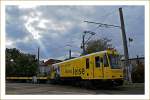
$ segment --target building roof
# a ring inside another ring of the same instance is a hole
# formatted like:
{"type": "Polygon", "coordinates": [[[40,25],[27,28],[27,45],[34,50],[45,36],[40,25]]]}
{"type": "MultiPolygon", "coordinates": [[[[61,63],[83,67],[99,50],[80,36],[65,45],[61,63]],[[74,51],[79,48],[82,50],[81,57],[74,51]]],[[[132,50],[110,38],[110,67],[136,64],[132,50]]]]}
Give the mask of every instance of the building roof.
{"type": "Polygon", "coordinates": [[[54,59],[50,59],[46,61],[45,60],[44,65],[49,66],[47,65],[51,65],[55,63],[61,62],[61,60],[54,59]]]}
{"type": "MultiPolygon", "coordinates": [[[[84,57],[86,57],[97,54],[105,53],[109,52],[106,50],[105,51],[101,51],[89,54],[82,56],[72,59],[66,60],[62,62],[56,64],[59,64],[70,61],[78,59],[84,57]]],[[[55,65],[55,64],[54,63],[54,65],[55,65]]]]}
{"type": "MultiPolygon", "coordinates": [[[[138,57],[136,58],[130,58],[127,60],[140,60],[141,58],[141,60],[146,58],[144,57],[138,57]]],[[[124,57],[122,60],[121,58],[121,61],[125,61],[124,57]]]]}

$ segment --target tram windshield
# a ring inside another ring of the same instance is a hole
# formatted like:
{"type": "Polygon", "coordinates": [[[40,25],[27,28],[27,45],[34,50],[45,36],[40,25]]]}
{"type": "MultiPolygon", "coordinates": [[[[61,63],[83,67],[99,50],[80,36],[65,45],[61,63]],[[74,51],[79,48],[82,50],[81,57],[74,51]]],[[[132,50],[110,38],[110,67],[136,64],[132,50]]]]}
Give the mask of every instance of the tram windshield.
{"type": "Polygon", "coordinates": [[[121,68],[120,62],[120,58],[119,55],[115,55],[109,54],[111,55],[108,55],[110,63],[111,68],[113,69],[117,69],[121,68]]]}

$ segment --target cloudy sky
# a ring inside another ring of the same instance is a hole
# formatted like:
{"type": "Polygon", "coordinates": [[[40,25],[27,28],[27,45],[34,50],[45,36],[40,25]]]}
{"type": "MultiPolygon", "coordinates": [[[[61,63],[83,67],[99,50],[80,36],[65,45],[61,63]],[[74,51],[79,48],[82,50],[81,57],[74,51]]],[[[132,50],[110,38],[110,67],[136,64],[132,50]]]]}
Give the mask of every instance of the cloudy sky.
{"type": "MultiPolygon", "coordinates": [[[[123,47],[122,43],[121,30],[118,28],[97,28],[97,25],[92,24],[88,24],[84,22],[85,20],[104,23],[116,25],[120,26],[120,22],[118,8],[123,7],[124,19],[125,21],[127,40],[129,37],[134,39],[130,44],[128,40],[128,45],[129,53],[130,57],[137,57],[135,55],[144,56],[144,6],[10,6],[6,6],[6,48],[17,48],[23,52],[34,54],[37,54],[37,48],[40,47],[40,59],[49,59],[47,58],[63,59],[68,57],[68,51],[71,47],[73,56],[79,56],[82,51],[80,48],[82,37],[83,31],[87,30],[92,31],[96,33],[91,39],[107,37],[108,39],[112,39],[112,43],[115,48],[121,53],[123,53],[123,47]],[[66,46],[70,44],[72,46],[66,46]]],[[[87,36],[86,38],[88,38],[88,34],[87,36]]]]}

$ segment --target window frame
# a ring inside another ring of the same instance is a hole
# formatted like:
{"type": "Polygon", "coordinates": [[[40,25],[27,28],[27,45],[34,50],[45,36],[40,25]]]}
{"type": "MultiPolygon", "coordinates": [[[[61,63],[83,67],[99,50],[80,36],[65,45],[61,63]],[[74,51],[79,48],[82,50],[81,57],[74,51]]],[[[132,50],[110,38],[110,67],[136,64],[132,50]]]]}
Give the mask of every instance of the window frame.
{"type": "Polygon", "coordinates": [[[121,65],[119,64],[119,55],[112,55],[112,54],[108,55],[110,65],[111,69],[120,69],[121,67],[120,67],[121,65]],[[117,64],[114,66],[114,64],[117,64]],[[115,63],[112,63],[115,62],[115,63]],[[116,60],[114,61],[114,60],[116,60]],[[118,65],[116,66],[116,65],[118,65]],[[117,63],[116,63],[117,62],[117,63]]]}
{"type": "Polygon", "coordinates": [[[89,60],[89,58],[86,58],[85,62],[86,60],[86,69],[89,69],[90,65],[89,60]]]}
{"type": "Polygon", "coordinates": [[[101,64],[100,57],[99,56],[95,56],[95,66],[96,68],[100,68],[101,64]],[[99,59],[96,59],[97,58],[99,59]]]}
{"type": "Polygon", "coordinates": [[[104,67],[103,66],[104,64],[103,63],[103,57],[100,57],[100,66],[104,67]]]}
{"type": "Polygon", "coordinates": [[[104,67],[109,67],[109,64],[106,52],[103,56],[103,61],[104,67]]]}

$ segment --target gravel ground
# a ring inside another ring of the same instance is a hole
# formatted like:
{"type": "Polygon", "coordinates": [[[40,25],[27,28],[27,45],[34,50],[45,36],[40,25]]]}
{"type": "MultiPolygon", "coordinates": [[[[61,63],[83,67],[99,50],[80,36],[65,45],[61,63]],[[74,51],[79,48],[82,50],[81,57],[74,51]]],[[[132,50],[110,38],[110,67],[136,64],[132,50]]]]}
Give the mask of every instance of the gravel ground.
{"type": "Polygon", "coordinates": [[[64,85],[60,85],[44,84],[40,84],[24,83],[6,83],[6,95],[9,94],[13,94],[17,95],[26,94],[35,94],[40,95],[38,94],[43,95],[41,94],[46,95],[52,95],[57,94],[55,95],[59,94],[58,95],[62,94],[79,95],[79,94],[84,95],[88,95],[92,94],[93,96],[93,94],[97,95],[100,94],[105,95],[106,93],[106,95],[110,94],[123,95],[130,94],[128,95],[144,94],[144,84],[142,83],[127,84],[122,86],[110,88],[105,88],[89,89],[83,88],[72,86],[64,85]]]}

